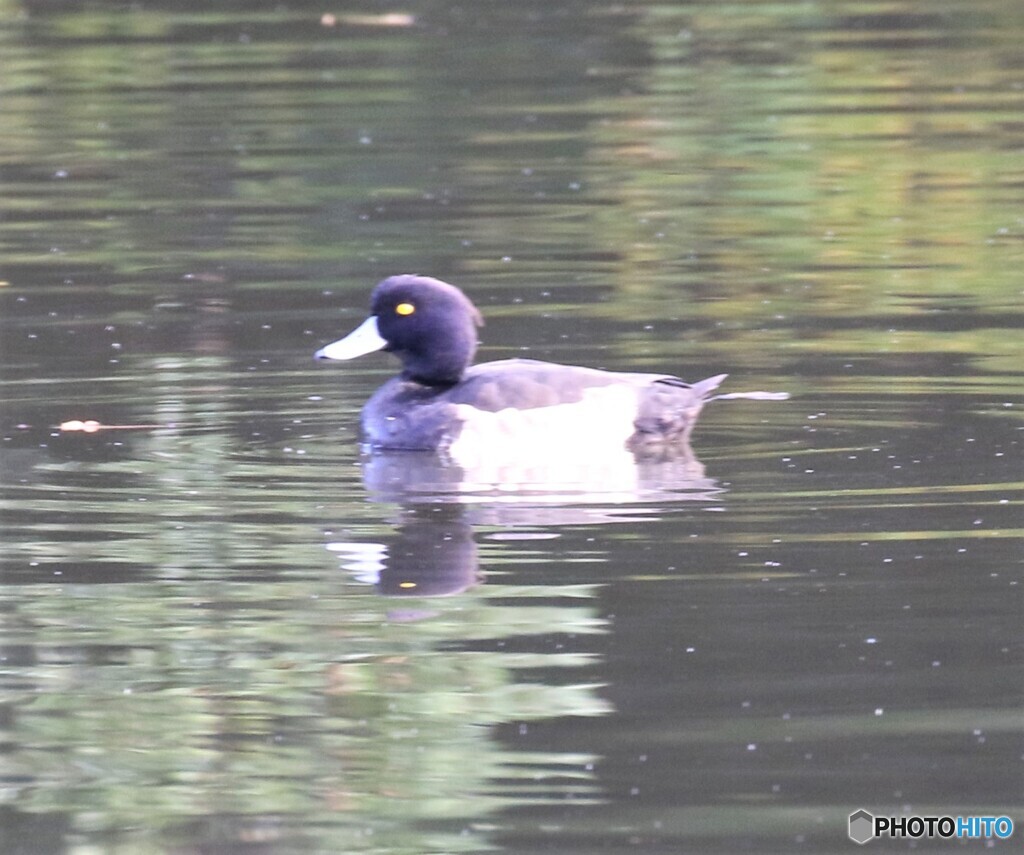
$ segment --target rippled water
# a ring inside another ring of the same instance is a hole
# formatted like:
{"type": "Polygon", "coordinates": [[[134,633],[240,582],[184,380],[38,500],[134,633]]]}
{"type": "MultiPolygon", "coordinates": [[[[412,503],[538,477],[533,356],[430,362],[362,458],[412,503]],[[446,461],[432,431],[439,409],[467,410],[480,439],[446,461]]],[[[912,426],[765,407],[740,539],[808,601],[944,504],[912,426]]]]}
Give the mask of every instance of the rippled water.
{"type": "Polygon", "coordinates": [[[0,849],[5,853],[575,852],[846,851],[849,812],[1024,815],[1021,664],[1022,342],[1024,18],[1016,2],[773,4],[429,3],[350,10],[314,4],[59,3],[0,1],[0,794],[0,849]],[[463,285],[487,316],[481,359],[518,355],[612,368],[680,373],[690,379],[728,371],[727,390],[788,390],[789,402],[720,401],[705,410],[689,455],[640,464],[613,459],[461,472],[422,455],[360,457],[355,428],[361,403],[395,368],[385,354],[326,368],[310,354],[361,319],[374,281],[404,270],[430,273],[463,285]],[[60,430],[89,419],[102,430],[60,430]]]}

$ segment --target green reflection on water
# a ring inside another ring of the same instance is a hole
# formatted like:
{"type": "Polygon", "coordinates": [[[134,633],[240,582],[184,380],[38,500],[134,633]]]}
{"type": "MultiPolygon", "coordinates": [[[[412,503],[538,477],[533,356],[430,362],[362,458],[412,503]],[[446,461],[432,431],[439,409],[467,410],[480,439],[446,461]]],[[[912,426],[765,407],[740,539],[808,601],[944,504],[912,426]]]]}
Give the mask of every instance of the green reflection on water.
{"type": "MultiPolygon", "coordinates": [[[[489,739],[487,725],[559,715],[601,715],[609,710],[590,686],[571,682],[551,686],[513,677],[518,668],[586,665],[586,658],[443,650],[447,644],[549,631],[551,626],[598,629],[578,591],[552,589],[547,596],[581,603],[573,607],[489,605],[517,594],[501,585],[448,602],[409,600],[400,608],[425,610],[421,621],[388,618],[398,605],[348,590],[321,573],[299,581],[233,581],[231,575],[202,582],[171,568],[164,582],[23,587],[18,598],[6,596],[8,656],[4,682],[13,750],[5,755],[5,776],[27,782],[10,790],[23,810],[72,812],[77,831],[142,828],[155,841],[184,821],[206,816],[279,817],[285,842],[304,824],[323,825],[318,846],[355,846],[359,834],[374,832],[377,845],[400,845],[417,822],[453,818],[463,823],[508,804],[539,797],[530,774],[517,786],[515,769],[529,761],[509,755],[489,739]],[[499,789],[487,782],[511,778],[499,789]]],[[[545,758],[577,775],[577,799],[598,797],[583,767],[594,758],[545,758]]],[[[453,851],[477,847],[478,839],[440,841],[453,851]]]]}

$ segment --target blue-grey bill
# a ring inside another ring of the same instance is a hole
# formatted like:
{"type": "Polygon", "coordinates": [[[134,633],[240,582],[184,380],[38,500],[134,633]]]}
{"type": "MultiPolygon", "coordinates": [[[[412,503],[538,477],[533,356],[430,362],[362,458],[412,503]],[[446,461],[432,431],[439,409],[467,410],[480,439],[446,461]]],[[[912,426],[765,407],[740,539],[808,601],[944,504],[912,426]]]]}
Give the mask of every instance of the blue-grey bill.
{"type": "Polygon", "coordinates": [[[358,327],[345,337],[323,347],[314,354],[316,359],[348,360],[384,348],[388,342],[379,335],[376,316],[370,316],[358,327]]]}

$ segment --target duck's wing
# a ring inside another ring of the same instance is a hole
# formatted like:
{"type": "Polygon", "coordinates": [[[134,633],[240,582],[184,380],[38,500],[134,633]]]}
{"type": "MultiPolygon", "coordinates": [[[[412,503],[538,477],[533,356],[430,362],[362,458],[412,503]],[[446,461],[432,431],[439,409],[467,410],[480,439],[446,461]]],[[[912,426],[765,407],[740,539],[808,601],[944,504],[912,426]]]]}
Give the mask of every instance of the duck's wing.
{"type": "Polygon", "coordinates": [[[459,383],[443,394],[453,403],[466,404],[488,412],[496,412],[508,409],[527,410],[581,402],[591,390],[617,385],[640,386],[636,378],[646,376],[653,380],[657,375],[632,375],[526,359],[512,359],[479,364],[470,368],[459,383]]]}

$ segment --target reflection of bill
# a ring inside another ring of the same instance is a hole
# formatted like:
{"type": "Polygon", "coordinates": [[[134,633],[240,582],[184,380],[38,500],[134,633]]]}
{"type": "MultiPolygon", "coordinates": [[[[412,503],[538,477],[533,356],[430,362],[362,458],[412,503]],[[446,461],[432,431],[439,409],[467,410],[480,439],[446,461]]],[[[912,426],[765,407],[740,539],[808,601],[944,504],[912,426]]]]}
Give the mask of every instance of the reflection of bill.
{"type": "Polygon", "coordinates": [[[327,547],[342,557],[342,566],[351,571],[361,581],[374,584],[380,593],[389,596],[439,596],[456,594],[476,584],[480,578],[477,548],[470,523],[464,519],[463,509],[457,506],[441,506],[434,508],[408,508],[396,528],[396,535],[388,544],[330,543],[327,547]]]}

